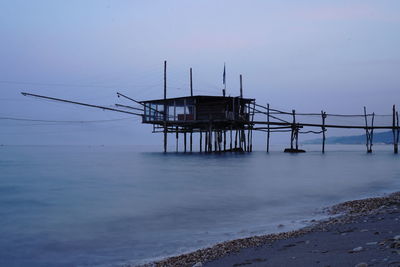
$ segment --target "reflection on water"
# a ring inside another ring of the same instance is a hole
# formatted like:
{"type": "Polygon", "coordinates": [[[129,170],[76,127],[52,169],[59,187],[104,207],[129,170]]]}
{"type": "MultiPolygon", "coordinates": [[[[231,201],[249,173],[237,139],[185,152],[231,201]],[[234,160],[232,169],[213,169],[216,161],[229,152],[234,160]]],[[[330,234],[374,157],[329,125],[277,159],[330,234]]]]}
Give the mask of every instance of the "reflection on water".
{"type": "Polygon", "coordinates": [[[111,266],[130,262],[135,263],[188,251],[224,240],[251,235],[290,229],[300,226],[302,220],[316,216],[321,207],[351,199],[382,194],[399,190],[400,184],[400,169],[398,156],[392,154],[391,147],[377,147],[379,151],[370,156],[360,147],[340,147],[323,155],[316,151],[298,155],[285,154],[281,152],[219,155],[161,153],[141,150],[136,147],[61,147],[1,147],[0,155],[0,266],[92,266],[111,266]],[[281,223],[285,225],[282,230],[276,227],[281,223]]]}

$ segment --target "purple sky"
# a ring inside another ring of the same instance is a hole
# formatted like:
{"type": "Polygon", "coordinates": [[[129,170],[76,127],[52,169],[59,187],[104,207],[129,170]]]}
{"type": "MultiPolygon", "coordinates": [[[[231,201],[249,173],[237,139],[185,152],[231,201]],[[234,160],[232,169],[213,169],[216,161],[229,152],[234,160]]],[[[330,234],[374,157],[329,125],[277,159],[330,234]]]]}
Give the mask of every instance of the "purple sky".
{"type": "MultiPolygon", "coordinates": [[[[400,1],[384,1],[182,1],[10,1],[0,2],[0,91],[0,117],[9,117],[54,120],[103,120],[130,117],[120,114],[22,97],[19,92],[24,91],[110,106],[118,101],[114,92],[120,91],[140,100],[162,97],[162,60],[168,60],[168,96],[181,96],[188,93],[188,69],[193,66],[195,94],[221,95],[223,65],[226,61],[228,95],[238,95],[239,73],[244,75],[244,96],[256,98],[259,103],[270,103],[272,107],[303,112],[312,112],[361,113],[365,104],[371,112],[390,114],[392,104],[399,104],[400,68],[400,1]]],[[[0,144],[161,144],[161,136],[149,134],[152,128],[140,124],[138,119],[85,124],[49,124],[0,120],[0,144]]]]}

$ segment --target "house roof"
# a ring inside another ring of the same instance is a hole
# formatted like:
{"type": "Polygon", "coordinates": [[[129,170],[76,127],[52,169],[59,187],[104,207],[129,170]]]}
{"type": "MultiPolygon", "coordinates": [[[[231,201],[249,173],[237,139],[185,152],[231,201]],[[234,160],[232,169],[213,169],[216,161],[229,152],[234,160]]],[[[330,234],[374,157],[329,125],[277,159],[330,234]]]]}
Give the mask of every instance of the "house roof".
{"type": "Polygon", "coordinates": [[[171,98],[163,99],[159,99],[140,101],[142,103],[162,103],[165,101],[169,102],[172,101],[176,100],[193,99],[212,100],[228,100],[236,98],[240,98],[241,100],[242,101],[248,103],[254,101],[255,101],[255,99],[247,98],[241,98],[238,96],[234,97],[228,96],[217,96],[201,95],[197,95],[195,96],[190,96],[171,98]]]}

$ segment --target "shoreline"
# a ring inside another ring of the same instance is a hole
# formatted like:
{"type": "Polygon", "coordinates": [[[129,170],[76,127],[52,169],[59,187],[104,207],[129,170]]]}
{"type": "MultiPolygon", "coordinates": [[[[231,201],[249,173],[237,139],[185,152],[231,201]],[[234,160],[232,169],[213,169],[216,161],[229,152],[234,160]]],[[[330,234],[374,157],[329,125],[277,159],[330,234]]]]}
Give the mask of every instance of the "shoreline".
{"type": "MultiPolygon", "coordinates": [[[[361,223],[367,221],[366,217],[373,216],[377,214],[381,214],[381,216],[398,213],[398,217],[392,219],[398,223],[398,231],[395,225],[396,231],[393,236],[400,235],[400,191],[381,197],[377,197],[343,202],[324,209],[326,213],[332,217],[318,221],[313,222],[313,224],[296,230],[285,232],[268,234],[237,239],[223,242],[207,248],[197,250],[189,253],[171,257],[165,259],[142,265],[137,265],[137,267],[147,267],[154,266],[158,267],[181,266],[239,266],[243,265],[262,266],[267,266],[264,258],[259,257],[255,258],[251,261],[245,259],[247,254],[254,254],[262,248],[284,241],[293,240],[313,234],[320,234],[332,231],[332,227],[341,226],[349,226],[356,223],[361,219],[361,223]],[[235,264],[228,261],[239,261],[235,264]]],[[[271,254],[279,259],[280,250],[276,251],[265,251],[271,254]]],[[[397,265],[388,265],[391,266],[400,266],[400,250],[398,250],[399,260],[397,265]]],[[[303,255],[305,252],[298,251],[299,256],[303,255]]],[[[400,249],[400,239],[397,247],[400,249]]],[[[385,227],[381,225],[375,225],[378,227],[385,227]]],[[[321,242],[329,242],[326,239],[321,242]]],[[[282,264],[286,263],[282,258],[282,264]]],[[[335,245],[340,247],[340,243],[335,245]]],[[[390,216],[387,216],[389,222],[390,216]]],[[[325,256],[330,253],[324,253],[325,256]]],[[[296,246],[292,244],[289,246],[296,246]]],[[[295,252],[292,248],[292,252],[295,252]]]]}

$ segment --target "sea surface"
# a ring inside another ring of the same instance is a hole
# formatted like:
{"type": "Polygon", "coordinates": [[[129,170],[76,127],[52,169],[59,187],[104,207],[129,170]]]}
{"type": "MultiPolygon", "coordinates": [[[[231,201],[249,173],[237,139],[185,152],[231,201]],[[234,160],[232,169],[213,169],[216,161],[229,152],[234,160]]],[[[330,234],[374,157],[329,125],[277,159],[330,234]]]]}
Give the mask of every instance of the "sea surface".
{"type": "Polygon", "coordinates": [[[365,154],[365,146],[330,146],[326,154],[320,154],[319,147],[308,146],[305,154],[285,154],[280,147],[268,154],[264,151],[240,154],[160,153],[160,147],[113,146],[0,146],[0,266],[107,266],[119,266],[125,264],[138,264],[190,251],[227,240],[254,235],[289,230],[306,225],[310,219],[323,217],[322,208],[347,200],[380,195],[400,190],[400,155],[393,155],[391,146],[374,146],[374,154],[365,154]]]}

